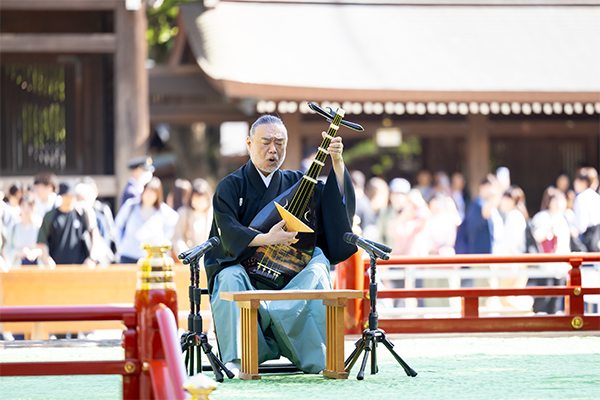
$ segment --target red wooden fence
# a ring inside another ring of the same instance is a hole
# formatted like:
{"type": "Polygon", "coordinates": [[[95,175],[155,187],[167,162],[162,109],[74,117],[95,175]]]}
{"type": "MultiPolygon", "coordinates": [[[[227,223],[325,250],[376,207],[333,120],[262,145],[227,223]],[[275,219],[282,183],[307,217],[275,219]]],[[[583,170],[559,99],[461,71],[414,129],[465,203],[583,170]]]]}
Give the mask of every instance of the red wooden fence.
{"type": "MultiPolygon", "coordinates": [[[[584,295],[600,295],[600,288],[582,288],[580,265],[584,263],[600,262],[600,253],[575,253],[566,255],[542,254],[524,254],[519,256],[469,255],[417,257],[392,257],[388,260],[378,260],[378,265],[449,265],[462,266],[504,264],[539,264],[565,262],[571,265],[566,286],[513,288],[503,288],[497,289],[485,288],[435,289],[402,289],[382,290],[378,292],[378,298],[439,298],[462,297],[461,318],[411,318],[379,319],[379,327],[389,333],[490,332],[549,331],[600,330],[600,315],[584,314],[584,295]],[[505,317],[483,317],[479,315],[479,298],[495,296],[565,296],[565,315],[544,315],[505,317]]],[[[340,289],[363,289],[368,299],[369,277],[367,271],[369,267],[369,261],[355,257],[340,265],[338,275],[340,289]],[[353,277],[360,273],[364,275],[364,282],[357,282],[353,277]]],[[[360,333],[367,326],[369,311],[369,301],[362,300],[362,310],[351,313],[347,319],[349,323],[346,328],[346,333],[360,333]]]]}

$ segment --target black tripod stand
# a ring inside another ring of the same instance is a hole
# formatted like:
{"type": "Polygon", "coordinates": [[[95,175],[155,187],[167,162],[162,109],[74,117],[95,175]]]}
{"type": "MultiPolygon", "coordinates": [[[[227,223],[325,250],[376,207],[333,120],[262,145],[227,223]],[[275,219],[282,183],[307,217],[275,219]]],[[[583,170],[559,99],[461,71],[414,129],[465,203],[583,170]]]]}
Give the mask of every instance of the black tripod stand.
{"type": "MultiPolygon", "coordinates": [[[[370,254],[370,265],[371,277],[369,289],[370,301],[369,328],[363,331],[361,339],[356,342],[354,350],[345,362],[345,371],[349,373],[364,349],[365,353],[357,378],[359,380],[364,380],[364,372],[369,354],[371,354],[371,374],[376,374],[378,371],[376,351],[377,347],[377,343],[382,343],[387,348],[404,370],[408,376],[414,377],[418,374],[393,350],[393,344],[386,337],[386,332],[378,328],[378,315],[376,309],[377,294],[376,269],[377,255],[368,249],[363,247],[370,254]]],[[[389,259],[386,253],[382,256],[379,251],[378,254],[385,259],[389,259]]]]}
{"type": "Polygon", "coordinates": [[[189,289],[190,309],[190,313],[188,317],[188,332],[184,333],[181,338],[181,347],[182,351],[185,355],[185,364],[189,376],[194,375],[195,363],[197,372],[202,372],[201,349],[205,354],[215,375],[215,379],[219,382],[224,382],[223,371],[230,380],[234,377],[233,373],[227,369],[220,359],[213,354],[212,347],[208,342],[206,333],[203,333],[203,321],[200,311],[201,295],[208,294],[208,289],[199,288],[200,278],[200,274],[199,261],[201,256],[194,256],[191,250],[182,253],[178,256],[184,263],[190,265],[190,284],[189,289]]]}

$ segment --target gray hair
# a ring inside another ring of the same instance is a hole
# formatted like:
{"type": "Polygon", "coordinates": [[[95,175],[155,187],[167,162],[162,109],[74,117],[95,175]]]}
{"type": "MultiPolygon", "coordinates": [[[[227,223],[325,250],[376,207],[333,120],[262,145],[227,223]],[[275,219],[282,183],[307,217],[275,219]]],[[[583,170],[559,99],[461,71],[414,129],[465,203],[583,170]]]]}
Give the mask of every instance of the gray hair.
{"type": "Polygon", "coordinates": [[[250,139],[251,138],[253,137],[255,133],[257,128],[262,125],[269,125],[273,124],[282,126],[287,134],[287,130],[285,126],[280,118],[272,115],[263,115],[255,121],[251,127],[249,134],[250,139]]]}

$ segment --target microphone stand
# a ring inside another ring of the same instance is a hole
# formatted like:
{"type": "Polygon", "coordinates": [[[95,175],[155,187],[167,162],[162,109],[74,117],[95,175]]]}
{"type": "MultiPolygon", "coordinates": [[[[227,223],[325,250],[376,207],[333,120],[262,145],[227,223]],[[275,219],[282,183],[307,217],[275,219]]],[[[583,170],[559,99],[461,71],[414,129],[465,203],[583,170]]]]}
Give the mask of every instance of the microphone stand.
{"type": "Polygon", "coordinates": [[[368,324],[368,329],[363,330],[362,337],[355,344],[355,348],[351,354],[345,362],[345,371],[349,373],[363,351],[365,352],[360,369],[357,375],[358,380],[364,380],[364,372],[369,355],[371,355],[371,374],[374,375],[379,371],[377,364],[377,357],[376,355],[377,343],[383,343],[403,369],[408,376],[414,377],[418,374],[393,350],[394,345],[386,337],[386,332],[378,328],[378,314],[376,310],[377,293],[376,272],[377,255],[372,250],[364,249],[370,256],[370,283],[369,287],[370,303],[370,310],[368,324]]]}
{"type": "Polygon", "coordinates": [[[203,331],[202,327],[203,323],[200,307],[201,303],[201,295],[208,294],[208,289],[199,288],[200,278],[200,272],[199,261],[202,256],[186,257],[183,252],[179,257],[183,259],[184,264],[190,264],[190,284],[189,289],[190,309],[190,313],[188,317],[188,331],[182,335],[180,344],[182,351],[185,355],[185,365],[189,376],[194,375],[195,358],[197,357],[196,371],[199,373],[203,371],[212,369],[218,382],[224,382],[223,371],[230,380],[235,376],[232,372],[228,370],[222,362],[212,351],[212,347],[208,342],[207,335],[203,331]],[[203,370],[201,358],[201,348],[207,357],[211,367],[203,370]]]}

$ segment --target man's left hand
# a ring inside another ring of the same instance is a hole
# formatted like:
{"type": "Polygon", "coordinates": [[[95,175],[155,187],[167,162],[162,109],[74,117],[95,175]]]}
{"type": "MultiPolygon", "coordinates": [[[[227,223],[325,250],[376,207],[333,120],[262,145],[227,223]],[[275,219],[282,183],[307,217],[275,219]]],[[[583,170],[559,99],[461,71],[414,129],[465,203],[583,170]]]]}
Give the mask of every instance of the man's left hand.
{"type": "MultiPolygon", "coordinates": [[[[343,147],[342,138],[338,136],[335,136],[331,141],[327,150],[331,156],[332,157],[332,161],[336,162],[337,161],[343,161],[342,155],[343,151],[343,147]]],[[[326,132],[322,132],[323,139],[326,135],[326,132]]]]}

